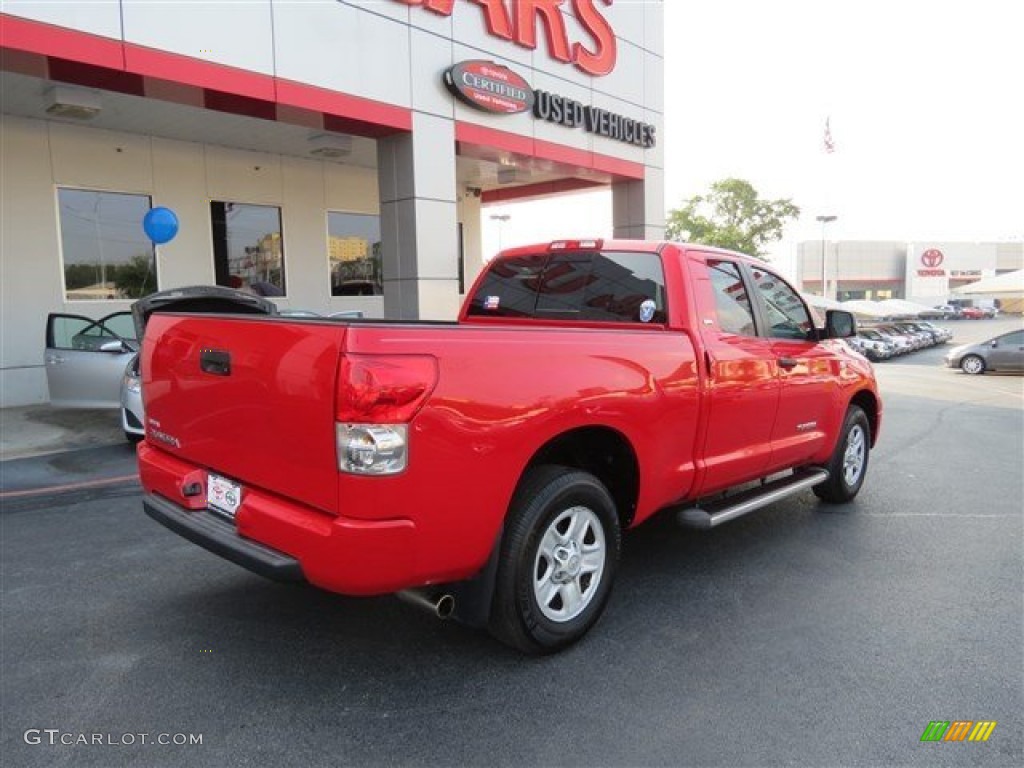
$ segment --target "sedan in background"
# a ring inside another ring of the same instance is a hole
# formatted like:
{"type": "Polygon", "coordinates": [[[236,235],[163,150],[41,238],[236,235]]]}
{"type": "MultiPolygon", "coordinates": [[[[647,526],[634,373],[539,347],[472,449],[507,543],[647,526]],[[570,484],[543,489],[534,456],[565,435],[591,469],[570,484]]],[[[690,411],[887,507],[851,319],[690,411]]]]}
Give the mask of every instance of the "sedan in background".
{"type": "Polygon", "coordinates": [[[965,373],[975,375],[991,371],[1024,371],[1024,330],[1016,330],[979,343],[955,347],[945,356],[945,362],[948,367],[959,368],[965,373]]]}

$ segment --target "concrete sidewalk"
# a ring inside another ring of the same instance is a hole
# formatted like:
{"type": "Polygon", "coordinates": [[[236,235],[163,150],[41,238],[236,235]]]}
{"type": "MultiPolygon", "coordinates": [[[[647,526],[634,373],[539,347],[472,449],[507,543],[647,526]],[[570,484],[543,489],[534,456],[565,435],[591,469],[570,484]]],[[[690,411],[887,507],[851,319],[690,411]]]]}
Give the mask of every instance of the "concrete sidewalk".
{"type": "Polygon", "coordinates": [[[20,407],[0,409],[0,461],[5,461],[93,447],[119,444],[127,442],[121,427],[119,409],[78,409],[56,408],[46,404],[20,407]]]}
{"type": "Polygon", "coordinates": [[[134,444],[127,441],[121,428],[119,411],[54,408],[47,404],[0,410],[0,512],[16,511],[42,496],[65,493],[79,497],[84,493],[108,492],[112,488],[130,487],[137,484],[137,465],[134,444]]]}

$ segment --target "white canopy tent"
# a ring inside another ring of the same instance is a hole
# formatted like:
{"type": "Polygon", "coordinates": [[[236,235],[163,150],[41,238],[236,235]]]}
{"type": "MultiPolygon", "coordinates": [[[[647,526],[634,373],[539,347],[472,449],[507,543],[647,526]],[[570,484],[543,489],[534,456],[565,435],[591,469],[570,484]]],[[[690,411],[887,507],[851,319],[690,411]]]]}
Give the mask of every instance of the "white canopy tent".
{"type": "Polygon", "coordinates": [[[841,308],[854,314],[854,315],[871,319],[879,319],[893,316],[893,311],[883,306],[878,302],[867,300],[859,299],[842,302],[841,308]]]}
{"type": "Polygon", "coordinates": [[[919,317],[922,312],[927,313],[933,313],[935,310],[929,307],[902,299],[888,299],[878,302],[879,306],[888,309],[892,317],[919,317]]]}
{"type": "Polygon", "coordinates": [[[960,295],[973,296],[987,296],[997,298],[1024,298],[1024,269],[1015,271],[984,279],[953,289],[953,293],[960,295]]]}

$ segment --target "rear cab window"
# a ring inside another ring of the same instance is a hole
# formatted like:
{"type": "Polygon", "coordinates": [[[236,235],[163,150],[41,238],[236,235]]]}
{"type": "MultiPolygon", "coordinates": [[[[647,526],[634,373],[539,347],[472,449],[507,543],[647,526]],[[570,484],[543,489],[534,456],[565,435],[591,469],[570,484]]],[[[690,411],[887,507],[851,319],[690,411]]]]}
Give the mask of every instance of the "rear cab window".
{"type": "Polygon", "coordinates": [[[500,317],[595,323],[634,323],[642,325],[664,325],[667,319],[667,301],[664,274],[660,256],[656,253],[579,250],[532,254],[502,259],[492,263],[467,307],[467,318],[500,317]]]}

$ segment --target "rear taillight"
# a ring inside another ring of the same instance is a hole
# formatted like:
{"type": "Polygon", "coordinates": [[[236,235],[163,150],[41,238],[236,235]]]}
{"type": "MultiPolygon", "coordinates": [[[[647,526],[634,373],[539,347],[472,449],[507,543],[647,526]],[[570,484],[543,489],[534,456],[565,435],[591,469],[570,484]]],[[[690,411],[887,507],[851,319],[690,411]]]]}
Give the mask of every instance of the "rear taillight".
{"type": "Polygon", "coordinates": [[[438,373],[436,358],[423,355],[349,355],[343,357],[339,368],[336,418],[337,422],[354,422],[374,424],[400,424],[409,422],[423,405],[437,383],[438,373]]]}
{"type": "Polygon", "coordinates": [[[416,355],[346,355],[340,364],[336,408],[336,440],[338,468],[344,472],[367,475],[391,475],[404,471],[408,462],[409,444],[408,424],[424,404],[437,383],[438,371],[435,357],[416,355]]]}

